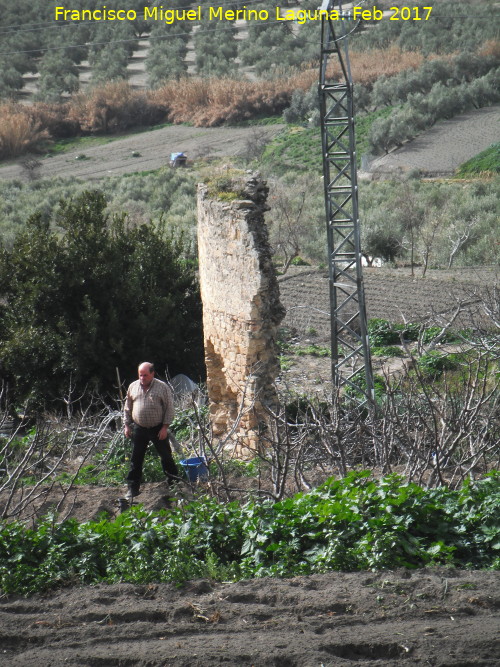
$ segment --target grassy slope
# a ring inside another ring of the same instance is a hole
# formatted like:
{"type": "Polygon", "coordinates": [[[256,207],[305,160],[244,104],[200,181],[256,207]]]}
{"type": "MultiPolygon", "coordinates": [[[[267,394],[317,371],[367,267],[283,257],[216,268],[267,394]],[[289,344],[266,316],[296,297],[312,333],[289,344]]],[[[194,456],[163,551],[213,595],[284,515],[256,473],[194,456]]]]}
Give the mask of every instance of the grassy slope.
{"type": "Polygon", "coordinates": [[[462,177],[469,176],[486,175],[490,173],[500,173],[500,142],[494,144],[460,166],[457,171],[457,175],[462,177]]]}
{"type": "MultiPolygon", "coordinates": [[[[321,137],[320,128],[307,128],[290,125],[266,148],[262,157],[262,162],[280,173],[290,170],[321,172],[322,168],[321,157],[321,137]]],[[[369,114],[365,114],[356,118],[356,152],[359,166],[362,155],[368,151],[368,135],[372,124],[377,118],[389,116],[393,108],[389,107],[369,114]]]]}

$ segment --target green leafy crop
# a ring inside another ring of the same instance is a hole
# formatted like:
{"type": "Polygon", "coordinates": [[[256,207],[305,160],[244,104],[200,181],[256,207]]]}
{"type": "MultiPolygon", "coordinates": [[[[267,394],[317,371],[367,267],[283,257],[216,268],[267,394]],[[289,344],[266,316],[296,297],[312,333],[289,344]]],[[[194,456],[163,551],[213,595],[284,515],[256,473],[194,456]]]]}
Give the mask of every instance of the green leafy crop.
{"type": "Polygon", "coordinates": [[[31,529],[18,522],[0,525],[0,588],[5,593],[29,594],[68,584],[124,581],[138,583],[165,581],[181,582],[194,577],[208,577],[225,580],[266,576],[290,576],[340,570],[356,570],[447,565],[456,567],[500,569],[500,474],[492,473],[479,482],[467,481],[458,491],[442,488],[426,490],[414,484],[405,484],[401,476],[391,475],[379,481],[372,479],[369,472],[355,472],[340,480],[331,479],[310,493],[301,493],[280,502],[220,503],[212,498],[202,498],[176,511],[150,514],[137,507],[110,521],[105,519],[81,524],[72,519],[58,523],[50,516],[31,529]]]}

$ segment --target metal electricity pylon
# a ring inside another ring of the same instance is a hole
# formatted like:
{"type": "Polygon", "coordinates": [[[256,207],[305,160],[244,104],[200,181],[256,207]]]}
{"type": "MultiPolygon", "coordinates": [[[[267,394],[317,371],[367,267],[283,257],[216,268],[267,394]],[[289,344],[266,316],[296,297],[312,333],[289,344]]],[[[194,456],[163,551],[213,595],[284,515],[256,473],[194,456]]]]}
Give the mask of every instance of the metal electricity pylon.
{"type": "Polygon", "coordinates": [[[341,1],[324,0],[321,9],[328,11],[328,17],[322,16],[321,59],[319,89],[322,136],[323,168],[328,247],[331,331],[332,373],[334,389],[353,387],[352,397],[362,405],[374,401],[374,386],[368,335],[362,268],[359,220],[358,213],[358,193],[353,100],[353,88],[348,51],[348,34],[354,25],[348,11],[344,12],[341,1]],[[333,10],[339,12],[338,20],[332,18],[333,10]]]}

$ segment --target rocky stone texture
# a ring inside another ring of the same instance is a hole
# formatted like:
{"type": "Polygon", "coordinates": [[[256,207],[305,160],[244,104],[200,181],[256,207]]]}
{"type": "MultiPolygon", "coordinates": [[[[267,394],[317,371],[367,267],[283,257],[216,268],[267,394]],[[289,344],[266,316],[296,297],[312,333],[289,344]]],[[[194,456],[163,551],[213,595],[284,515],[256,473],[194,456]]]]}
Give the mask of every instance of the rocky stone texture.
{"type": "Polygon", "coordinates": [[[264,217],[268,188],[258,175],[232,173],[230,177],[219,178],[208,184],[200,184],[198,190],[198,244],[208,390],[211,420],[215,437],[221,439],[228,435],[238,421],[232,442],[236,455],[243,457],[261,445],[259,434],[269,421],[265,406],[273,406],[276,401],[274,381],[279,371],[275,343],[277,328],[285,313],[279,299],[279,290],[273,266],[264,217]]]}

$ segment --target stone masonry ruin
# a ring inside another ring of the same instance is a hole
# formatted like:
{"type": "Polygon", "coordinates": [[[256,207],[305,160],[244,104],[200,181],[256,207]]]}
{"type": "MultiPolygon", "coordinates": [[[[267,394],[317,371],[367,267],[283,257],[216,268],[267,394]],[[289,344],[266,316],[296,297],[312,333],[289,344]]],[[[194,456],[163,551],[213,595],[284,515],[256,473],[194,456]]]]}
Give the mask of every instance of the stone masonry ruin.
{"type": "Polygon", "coordinates": [[[208,182],[198,186],[198,244],[200,283],[203,306],[204,342],[210,417],[215,438],[220,441],[234,430],[230,444],[236,457],[246,457],[261,446],[259,434],[268,423],[269,415],[264,406],[274,407],[277,402],[274,381],[279,371],[275,341],[278,326],[286,313],[279,299],[279,288],[272,263],[267,230],[264,218],[268,188],[259,175],[226,170],[208,182]]]}

